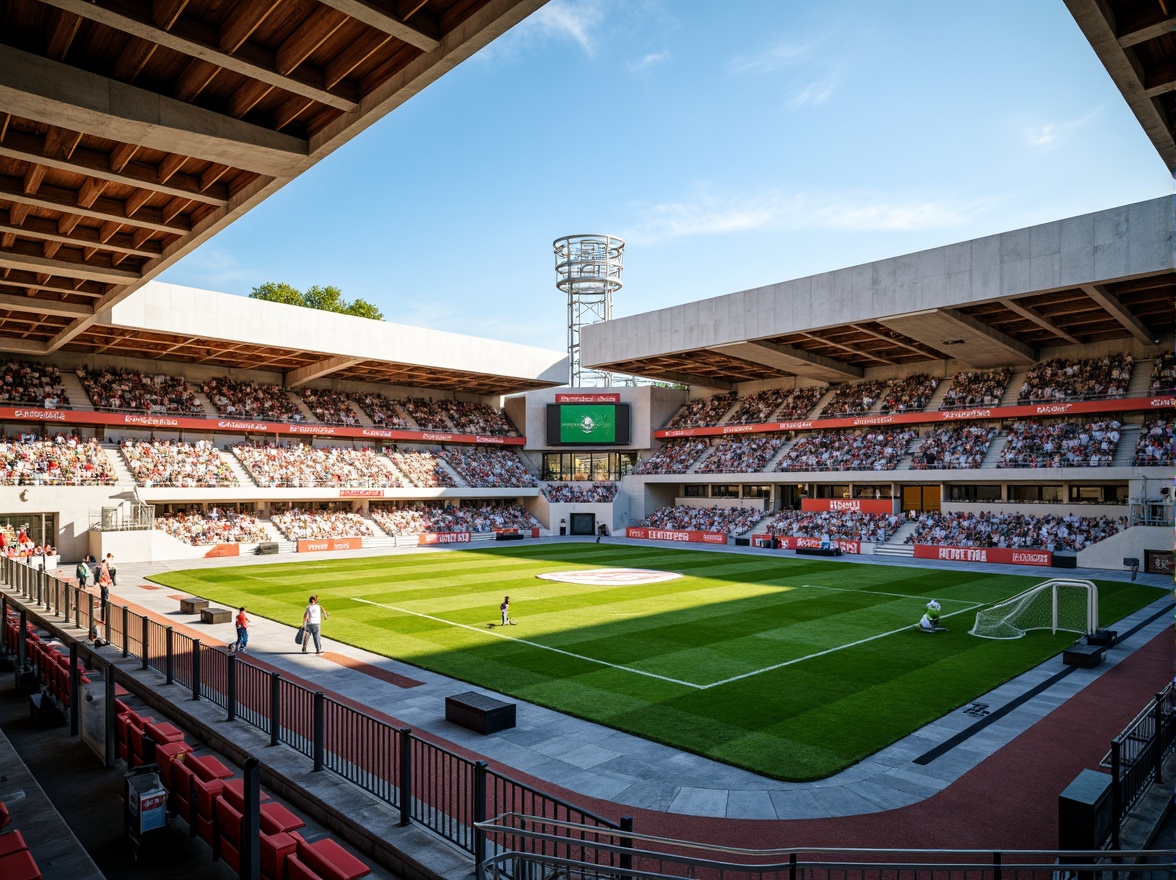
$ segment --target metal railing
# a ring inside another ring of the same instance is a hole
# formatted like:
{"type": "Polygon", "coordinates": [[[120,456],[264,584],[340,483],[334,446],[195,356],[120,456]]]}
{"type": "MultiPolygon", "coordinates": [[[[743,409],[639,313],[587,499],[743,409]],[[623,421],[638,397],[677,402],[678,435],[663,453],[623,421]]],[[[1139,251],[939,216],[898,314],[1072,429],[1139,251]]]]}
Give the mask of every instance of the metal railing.
{"type": "Polygon", "coordinates": [[[1110,769],[1112,778],[1112,809],[1114,816],[1111,832],[1111,847],[1118,850],[1120,826],[1134,807],[1153,785],[1163,781],[1163,762],[1176,745],[1176,686],[1170,682],[1112,742],[1100,765],[1110,769]]]}

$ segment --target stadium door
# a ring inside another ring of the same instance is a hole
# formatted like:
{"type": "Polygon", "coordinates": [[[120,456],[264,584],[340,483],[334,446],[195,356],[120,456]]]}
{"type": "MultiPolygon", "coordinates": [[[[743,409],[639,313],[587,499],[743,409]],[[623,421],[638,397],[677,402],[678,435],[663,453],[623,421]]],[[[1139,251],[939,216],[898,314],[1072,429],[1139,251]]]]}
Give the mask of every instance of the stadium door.
{"type": "Polygon", "coordinates": [[[902,507],[903,511],[934,512],[939,512],[941,500],[941,487],[937,485],[904,485],[902,489],[902,507]]]}
{"type": "Polygon", "coordinates": [[[570,516],[570,533],[573,535],[586,535],[590,536],[594,535],[596,531],[595,514],[591,513],[572,513],[570,516]]]}

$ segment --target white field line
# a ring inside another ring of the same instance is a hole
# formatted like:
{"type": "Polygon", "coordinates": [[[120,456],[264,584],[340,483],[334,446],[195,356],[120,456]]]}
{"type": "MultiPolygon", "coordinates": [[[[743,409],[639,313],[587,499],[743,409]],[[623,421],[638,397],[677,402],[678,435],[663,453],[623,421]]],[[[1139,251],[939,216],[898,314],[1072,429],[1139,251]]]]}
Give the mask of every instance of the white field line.
{"type": "Polygon", "coordinates": [[[354,601],[427,619],[451,626],[462,628],[479,633],[529,645],[538,648],[604,666],[696,689],[704,689],[708,686],[680,680],[641,670],[615,664],[550,646],[500,633],[495,630],[462,624],[442,619],[431,615],[355,597],[350,597],[354,601]]]}
{"type": "MultiPolygon", "coordinates": [[[[514,637],[489,629],[471,626],[450,621],[430,615],[351,596],[354,601],[427,619],[450,626],[462,628],[475,632],[526,644],[540,649],[554,652],[599,665],[653,678],[699,690],[704,690],[761,674],[899,633],[918,626],[918,622],[862,639],[768,666],[715,682],[702,685],[604,661],[528,640],[514,637]]],[[[976,603],[958,611],[942,615],[946,618],[968,613],[987,603],[976,603]]],[[[838,588],[815,587],[819,589],[827,589],[848,592],[873,592],[856,590],[842,590],[838,588]]],[[[924,597],[904,596],[903,598],[920,598],[924,597]]],[[[958,602],[963,600],[942,600],[958,602]]],[[[898,596],[902,594],[883,594],[898,596]]]]}

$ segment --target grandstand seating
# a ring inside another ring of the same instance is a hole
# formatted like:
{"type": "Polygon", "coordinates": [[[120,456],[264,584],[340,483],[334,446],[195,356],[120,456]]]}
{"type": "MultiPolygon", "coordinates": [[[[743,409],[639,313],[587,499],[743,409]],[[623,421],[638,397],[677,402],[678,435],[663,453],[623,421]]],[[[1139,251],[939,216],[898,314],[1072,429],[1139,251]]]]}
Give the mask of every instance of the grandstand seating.
{"type": "Polygon", "coordinates": [[[963,371],[954,375],[951,387],[946,391],[940,409],[948,409],[976,406],[994,406],[999,405],[1012,376],[1012,370],[1008,367],[990,371],[963,371]]]}
{"type": "Polygon", "coordinates": [[[202,390],[221,416],[262,419],[293,422],[305,422],[305,417],[281,387],[248,381],[237,382],[223,377],[214,377],[203,384],[202,390]]]}
{"type": "Polygon", "coordinates": [[[980,466],[991,443],[997,434],[997,428],[974,425],[953,425],[948,427],[933,429],[925,436],[918,450],[913,454],[910,467],[917,470],[934,469],[976,468],[980,466]]]}
{"type": "Polygon", "coordinates": [[[485,447],[444,447],[436,454],[442,459],[472,487],[516,487],[529,488],[536,487],[538,483],[534,476],[528,472],[516,453],[511,450],[485,447]]]}
{"type": "Polygon", "coordinates": [[[929,375],[920,373],[911,375],[892,381],[886,390],[881,410],[884,413],[918,412],[924,410],[939,384],[939,380],[929,375]]]}
{"type": "Polygon", "coordinates": [[[1037,365],[1029,371],[1019,393],[1019,402],[1023,404],[1081,399],[1092,399],[1125,396],[1131,378],[1134,360],[1131,354],[1124,354],[1084,360],[1054,359],[1037,365]]]}
{"type": "Polygon", "coordinates": [[[543,486],[543,494],[549,501],[557,503],[575,502],[610,502],[615,499],[619,486],[614,482],[605,482],[565,483],[554,483],[543,486]]]}
{"type": "Polygon", "coordinates": [[[729,410],[736,400],[736,393],[732,391],[707,398],[699,398],[686,402],[664,427],[671,429],[682,428],[699,427],[716,424],[721,417],[729,410]]]}
{"type": "Polygon", "coordinates": [[[371,528],[360,515],[349,511],[309,511],[294,507],[283,512],[272,514],[271,522],[291,541],[354,537],[369,537],[374,535],[371,528]]]}
{"type": "Polygon", "coordinates": [[[146,375],[136,370],[105,367],[93,369],[79,368],[76,373],[95,409],[175,414],[180,415],[205,413],[192,390],[182,377],[162,375],[146,375]]]}
{"type": "Polygon", "coordinates": [[[878,471],[895,469],[916,435],[915,430],[872,428],[859,431],[823,431],[801,435],[776,465],[775,471],[868,470],[878,471]]]}
{"type": "Polygon", "coordinates": [[[1176,388],[1176,355],[1168,351],[1157,356],[1153,364],[1149,389],[1153,395],[1173,392],[1176,388]]]}
{"type": "Polygon", "coordinates": [[[833,417],[858,414],[866,412],[886,393],[890,383],[884,380],[873,380],[836,386],[832,395],[821,411],[821,417],[833,417]]]}
{"type": "Polygon", "coordinates": [[[91,485],[114,485],[117,481],[113,467],[106,453],[94,439],[84,440],[77,437],[58,434],[53,440],[17,439],[0,436],[0,485],[68,485],[72,486],[91,485]]]}
{"type": "Polygon", "coordinates": [[[407,428],[407,422],[398,414],[398,403],[379,393],[366,393],[364,394],[352,394],[351,398],[372,421],[375,426],[388,428],[399,429],[407,428]]]}
{"type": "Polygon", "coordinates": [[[53,408],[70,406],[70,401],[62,383],[61,375],[58,369],[51,365],[37,362],[7,361],[0,365],[0,404],[25,404],[53,408]]]}
{"type": "Polygon", "coordinates": [[[997,466],[1003,468],[1048,468],[1082,466],[1106,466],[1111,464],[1120,437],[1121,423],[1113,419],[1084,424],[1068,421],[1020,422],[1011,426],[997,466]]]}
{"type": "Polygon", "coordinates": [[[1169,418],[1145,421],[1137,443],[1133,462],[1139,466],[1171,465],[1174,461],[1173,438],[1173,420],[1169,418]]]}
{"type": "Polygon", "coordinates": [[[685,473],[695,461],[709,449],[709,444],[705,439],[674,440],[666,443],[652,456],[640,462],[636,469],[636,474],[678,474],[685,473]]]}
{"type": "Polygon", "coordinates": [[[865,513],[858,511],[782,511],[762,526],[772,536],[828,538],[832,540],[845,540],[880,543],[887,542],[904,522],[898,515],[865,513]]]}
{"type": "Polygon", "coordinates": [[[468,503],[459,506],[435,502],[400,506],[378,503],[371,504],[369,513],[383,532],[395,536],[403,536],[427,533],[458,532],[490,532],[496,529],[528,529],[540,527],[540,523],[520,505],[476,505],[468,503]]]}
{"type": "Polygon", "coordinates": [[[119,448],[136,482],[141,486],[214,487],[230,487],[239,485],[238,479],[214,445],[206,441],[199,441],[195,444],[177,441],[142,441],[124,440],[119,448]]]}
{"type": "Polygon", "coordinates": [[[270,540],[269,534],[254,516],[229,512],[212,516],[206,516],[198,512],[186,513],[158,514],[155,518],[155,527],[185,543],[194,546],[228,543],[256,543],[270,540]]]}
{"type": "Polygon", "coordinates": [[[743,534],[752,529],[764,516],[764,509],[743,506],[721,507],[707,507],[683,505],[658,508],[638,525],[667,530],[692,530],[724,532],[730,534],[743,534]]]}
{"type": "Polygon", "coordinates": [[[1041,549],[1053,551],[1077,551],[1110,537],[1127,527],[1126,519],[1048,515],[1034,516],[1025,514],[982,511],[977,513],[965,512],[929,512],[918,515],[914,532],[906,538],[906,543],[988,548],[1041,549]]]}
{"type": "Polygon", "coordinates": [[[395,451],[388,453],[388,457],[396,470],[402,474],[406,484],[420,488],[435,488],[454,487],[458,485],[455,479],[432,452],[426,450],[405,452],[395,451]]]}
{"type": "Polygon", "coordinates": [[[326,424],[341,425],[357,425],[359,421],[348,404],[348,397],[341,393],[328,389],[302,388],[299,393],[303,401],[318,421],[326,424]]]}
{"type": "Polygon", "coordinates": [[[396,487],[404,485],[387,460],[369,448],[314,447],[298,443],[280,444],[245,444],[234,446],[232,450],[259,487],[299,487],[304,488],[327,487],[396,487]]]}
{"type": "Polygon", "coordinates": [[[724,438],[712,447],[710,452],[706,457],[694,470],[698,473],[749,473],[761,471],[782,447],[786,439],[779,435],[767,435],[765,436],[743,436],[724,438]]]}

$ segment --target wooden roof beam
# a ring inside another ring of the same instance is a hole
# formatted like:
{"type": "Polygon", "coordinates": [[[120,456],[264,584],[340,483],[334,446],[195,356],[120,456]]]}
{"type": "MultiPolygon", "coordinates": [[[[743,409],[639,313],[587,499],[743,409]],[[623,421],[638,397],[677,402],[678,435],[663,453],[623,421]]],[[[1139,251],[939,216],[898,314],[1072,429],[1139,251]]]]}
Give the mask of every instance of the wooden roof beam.
{"type": "Polygon", "coordinates": [[[60,260],[15,253],[10,250],[2,250],[0,254],[0,267],[6,267],[33,272],[45,277],[60,276],[111,283],[124,284],[139,280],[139,272],[89,266],[83,263],[60,260]]]}
{"type": "Polygon", "coordinates": [[[395,14],[388,8],[390,3],[373,0],[319,0],[324,4],[374,29],[398,39],[428,53],[437,49],[440,44],[440,29],[436,21],[420,12],[421,3],[413,3],[406,16],[399,8],[395,14]],[[413,17],[411,26],[405,19],[409,16],[413,17]]]}
{"type": "Polygon", "coordinates": [[[899,339],[879,332],[863,326],[859,323],[851,323],[846,326],[897,347],[908,350],[926,359],[944,359],[945,357],[942,353],[936,352],[907,343],[899,339]]]}
{"type": "Polygon", "coordinates": [[[856,348],[828,340],[809,332],[801,332],[799,335],[824,345],[836,348],[858,356],[864,356],[872,360],[889,365],[895,365],[897,362],[891,359],[885,358],[860,348],[856,348]]]}
{"type": "Polygon", "coordinates": [[[1081,285],[1081,289],[1092,299],[1101,306],[1133,336],[1146,345],[1156,344],[1158,341],[1150,330],[1123,305],[1116,295],[1103,285],[1081,285]]]}
{"type": "Polygon", "coordinates": [[[297,175],[308,159],[308,144],[304,139],[278,133],[207,110],[6,46],[0,45],[0,106],[18,116],[156,150],[199,158],[273,177],[297,175]]]}
{"type": "Polygon", "coordinates": [[[0,294],[0,309],[16,312],[65,317],[73,319],[92,316],[94,312],[93,307],[83,304],[65,303],[25,296],[17,296],[0,294]]]}
{"type": "Polygon", "coordinates": [[[315,379],[363,362],[366,358],[344,356],[330,357],[286,373],[284,386],[287,390],[297,388],[315,379]]]}
{"type": "Polygon", "coordinates": [[[14,353],[36,355],[45,355],[49,353],[46,343],[27,339],[20,339],[0,336],[0,352],[14,353]]]}
{"type": "Polygon", "coordinates": [[[95,248],[99,250],[120,251],[131,255],[153,258],[161,255],[163,249],[159,243],[153,242],[144,245],[135,245],[129,234],[115,235],[103,242],[97,230],[77,225],[78,215],[68,215],[61,220],[73,221],[65,224],[34,216],[26,217],[22,224],[15,224],[10,221],[10,211],[0,206],[0,231],[13,233],[20,236],[45,241],[52,241],[81,248],[95,248]]]}
{"type": "Polygon", "coordinates": [[[1071,344],[1079,344],[1079,340],[1050,321],[1038,311],[1028,306],[1022,305],[1010,298],[1006,298],[999,301],[1003,306],[1047,331],[1071,344]]]}
{"type": "MultiPolygon", "coordinates": [[[[293,68],[283,69],[281,48],[277,54],[277,66],[267,52],[259,47],[254,51],[237,55],[221,50],[223,36],[209,29],[205,34],[197,23],[177,19],[171,30],[161,28],[149,19],[134,17],[108,0],[43,0],[49,4],[123,32],[184,54],[195,60],[254,79],[342,110],[355,109],[356,102],[343,95],[331,92],[321,87],[321,83],[306,75],[292,77],[288,75],[293,68]]],[[[309,29],[301,28],[291,39],[305,39],[309,29]]],[[[248,10],[264,8],[255,3],[239,7],[248,10]]],[[[332,28],[322,39],[334,32],[332,28]]]]}
{"type": "Polygon", "coordinates": [[[1153,4],[1140,4],[1135,11],[1135,18],[1130,18],[1125,15],[1116,19],[1115,23],[1118,42],[1121,47],[1126,48],[1170,34],[1176,33],[1176,19],[1171,15],[1165,15],[1163,9],[1159,3],[1153,4]]]}
{"type": "Polygon", "coordinates": [[[77,195],[73,191],[54,187],[43,187],[34,195],[26,194],[16,179],[0,175],[0,200],[5,200],[33,207],[65,212],[126,225],[138,226],[175,235],[182,235],[190,231],[190,224],[179,219],[164,223],[161,211],[148,211],[141,216],[131,217],[142,203],[133,201],[135,194],[124,203],[110,198],[98,197],[90,207],[84,207],[77,204],[77,195]]]}

